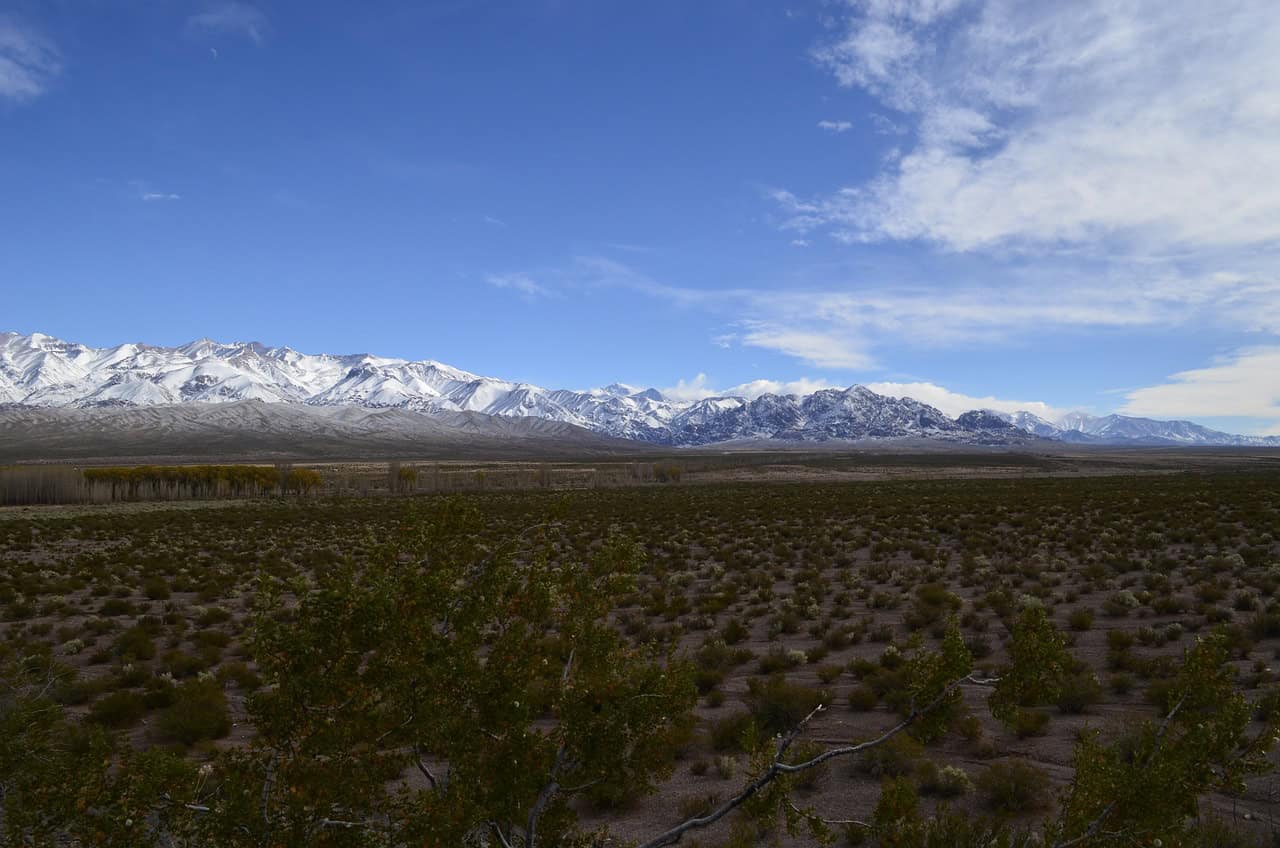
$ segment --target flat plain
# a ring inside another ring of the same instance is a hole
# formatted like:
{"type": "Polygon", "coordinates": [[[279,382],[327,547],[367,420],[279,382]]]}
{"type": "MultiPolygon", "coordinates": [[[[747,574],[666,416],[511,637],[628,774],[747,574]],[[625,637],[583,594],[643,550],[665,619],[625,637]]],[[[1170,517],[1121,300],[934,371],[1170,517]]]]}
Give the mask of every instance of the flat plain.
{"type": "MultiPolygon", "coordinates": [[[[1075,738],[1087,727],[1116,735],[1136,719],[1156,717],[1183,651],[1197,635],[1216,629],[1229,635],[1238,684],[1265,717],[1280,705],[1280,470],[1276,457],[1261,453],[1115,452],[1075,456],[831,455],[774,456],[763,462],[686,461],[692,470],[610,486],[594,465],[524,466],[510,480],[541,481],[533,487],[503,486],[495,466],[453,468],[470,487],[390,497],[385,464],[324,465],[328,494],[255,500],[5,508],[0,531],[0,652],[47,652],[69,671],[54,696],[76,714],[126,733],[135,746],[170,745],[197,759],[251,738],[244,703],[262,685],[246,637],[261,582],[314,574],[345,560],[362,561],[448,498],[463,499],[481,511],[495,547],[537,524],[554,523],[563,558],[586,558],[614,528],[642,545],[647,560],[637,585],[611,616],[629,639],[672,645],[698,665],[697,723],[674,750],[674,775],[650,798],[598,798],[580,810],[587,823],[607,824],[619,836],[642,836],[728,796],[747,775],[742,743],[747,725],[777,733],[821,702],[829,707],[808,727],[806,746],[867,738],[895,723],[901,704],[900,656],[914,640],[936,645],[953,616],[980,665],[992,670],[1006,660],[1007,623],[1025,605],[1041,605],[1067,638],[1079,666],[1059,703],[1031,710],[1013,731],[996,724],[982,708],[984,692],[967,689],[974,716],[937,745],[922,746],[906,738],[863,759],[835,762],[803,783],[802,798],[831,820],[866,817],[886,775],[910,775],[930,806],[943,801],[966,810],[1028,822],[1052,813],[1056,791],[1068,781],[1075,738]],[[186,721],[193,696],[207,700],[201,722],[186,721]]],[[[1213,796],[1205,807],[1235,830],[1266,838],[1275,832],[1279,786],[1271,775],[1255,779],[1241,797],[1213,796]]]]}

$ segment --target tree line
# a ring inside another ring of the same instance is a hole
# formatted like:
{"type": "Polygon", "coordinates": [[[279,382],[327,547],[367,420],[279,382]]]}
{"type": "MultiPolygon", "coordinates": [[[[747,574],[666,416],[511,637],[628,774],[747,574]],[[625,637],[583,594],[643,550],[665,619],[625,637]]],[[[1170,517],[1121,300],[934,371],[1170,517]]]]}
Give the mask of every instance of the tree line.
{"type": "Polygon", "coordinates": [[[17,466],[0,469],[0,504],[10,505],[192,499],[227,497],[261,497],[276,494],[304,495],[317,491],[323,483],[323,475],[314,469],[296,468],[290,463],[278,463],[273,466],[226,465],[96,467],[79,469],[62,466],[17,466]]]}

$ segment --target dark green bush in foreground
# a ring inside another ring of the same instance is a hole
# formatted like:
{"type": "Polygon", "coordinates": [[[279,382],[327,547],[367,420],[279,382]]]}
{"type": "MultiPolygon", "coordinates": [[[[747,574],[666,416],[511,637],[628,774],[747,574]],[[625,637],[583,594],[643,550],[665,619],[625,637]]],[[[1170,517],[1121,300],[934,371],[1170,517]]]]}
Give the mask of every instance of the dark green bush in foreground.
{"type": "Polygon", "coordinates": [[[231,721],[228,713],[226,697],[219,684],[213,680],[196,680],[183,683],[175,688],[171,704],[159,718],[159,731],[167,738],[189,746],[200,741],[218,739],[227,735],[231,728],[231,721]]]}

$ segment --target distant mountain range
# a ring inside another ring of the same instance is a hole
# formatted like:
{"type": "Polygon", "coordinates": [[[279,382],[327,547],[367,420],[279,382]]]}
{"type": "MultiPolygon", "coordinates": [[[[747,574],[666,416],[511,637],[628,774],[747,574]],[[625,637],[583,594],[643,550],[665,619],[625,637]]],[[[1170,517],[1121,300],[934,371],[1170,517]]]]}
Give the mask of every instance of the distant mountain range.
{"type": "Polygon", "coordinates": [[[212,404],[195,403],[146,406],[115,406],[86,409],[13,405],[0,406],[0,463],[32,460],[145,458],[149,461],[181,461],[235,458],[265,460],[304,457],[314,459],[379,459],[389,457],[453,459],[545,459],[616,455],[636,448],[635,444],[546,419],[491,416],[473,412],[444,412],[428,414],[396,409],[371,409],[349,406],[318,407],[247,400],[212,404]]]}
{"type": "MultiPolygon", "coordinates": [[[[1188,422],[1072,413],[1054,423],[1023,411],[1012,415],[978,409],[953,418],[918,400],[880,395],[862,386],[821,390],[805,395],[765,394],[754,398],[716,397],[690,402],[676,401],[655,390],[616,384],[586,391],[558,390],[477,375],[435,361],[410,361],[367,355],[314,355],[253,343],[222,344],[205,338],[176,348],[127,343],[109,348],[94,348],[40,334],[0,333],[0,404],[11,408],[0,420],[0,435],[9,420],[11,437],[36,420],[20,409],[124,410],[197,404],[232,404],[250,427],[265,414],[260,403],[297,406],[300,418],[322,428],[354,426],[368,438],[376,438],[379,418],[319,412],[330,407],[418,414],[393,420],[400,433],[446,429],[452,434],[483,430],[487,438],[529,429],[478,423],[486,419],[535,419],[569,426],[566,431],[536,431],[544,438],[568,439],[579,428],[599,436],[672,446],[773,442],[875,441],[920,439],[967,445],[1032,445],[1043,439],[1082,444],[1162,446],[1280,446],[1280,437],[1249,437],[1223,433],[1188,422]],[[424,415],[435,423],[407,424],[424,415]]],[[[142,415],[102,417],[110,426],[144,428],[160,424],[142,415]]],[[[272,407],[272,427],[280,428],[284,407],[272,407]]],[[[46,424],[72,420],[45,416],[46,424]]]]}

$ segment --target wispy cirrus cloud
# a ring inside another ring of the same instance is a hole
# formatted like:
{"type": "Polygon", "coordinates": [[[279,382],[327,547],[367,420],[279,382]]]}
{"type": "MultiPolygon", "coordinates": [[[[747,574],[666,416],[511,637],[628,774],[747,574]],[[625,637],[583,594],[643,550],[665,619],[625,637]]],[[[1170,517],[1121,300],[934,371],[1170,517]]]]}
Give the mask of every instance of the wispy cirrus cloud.
{"type": "Polygon", "coordinates": [[[266,15],[256,7],[246,3],[231,0],[209,5],[204,11],[190,16],[187,20],[187,28],[189,32],[211,35],[229,35],[247,38],[257,45],[262,45],[270,31],[270,24],[266,15]]]}
{"type": "Polygon", "coordinates": [[[174,193],[152,192],[145,192],[140,195],[140,199],[146,202],[167,201],[176,201],[181,199],[181,195],[174,193]]]}
{"type": "Polygon", "coordinates": [[[942,286],[884,275],[833,275],[822,284],[804,288],[697,288],[667,284],[632,266],[604,256],[576,256],[565,266],[537,274],[566,287],[609,287],[629,290],[683,307],[705,310],[734,326],[736,332],[719,334],[710,341],[722,347],[743,346],[772,350],[819,368],[848,371],[868,371],[882,362],[876,351],[908,347],[942,349],[965,345],[1023,342],[1049,332],[1072,330],[1174,329],[1204,322],[1206,313],[1233,327],[1280,333],[1280,278],[1268,274],[1265,262],[1243,263],[1234,271],[1208,274],[1156,265],[1139,277],[1128,268],[1077,268],[1050,258],[1010,273],[1001,287],[979,281],[942,286]]]}
{"type": "Polygon", "coordinates": [[[776,351],[821,368],[844,370],[861,370],[869,368],[874,364],[874,359],[862,348],[854,334],[811,327],[793,326],[770,320],[749,319],[745,322],[746,330],[741,335],[741,344],[776,351]]]}
{"type": "Polygon", "coordinates": [[[0,98],[19,103],[30,101],[44,94],[64,68],[61,53],[55,44],[40,31],[14,16],[0,14],[0,98]]]}
{"type": "Polygon", "coordinates": [[[820,120],[817,124],[818,128],[835,134],[839,134],[847,132],[853,128],[852,122],[844,120],[820,120]]]}
{"type": "Polygon", "coordinates": [[[527,297],[548,297],[554,294],[552,290],[539,283],[528,274],[519,272],[499,274],[490,274],[484,278],[486,283],[496,288],[511,290],[515,291],[527,297]]]}

